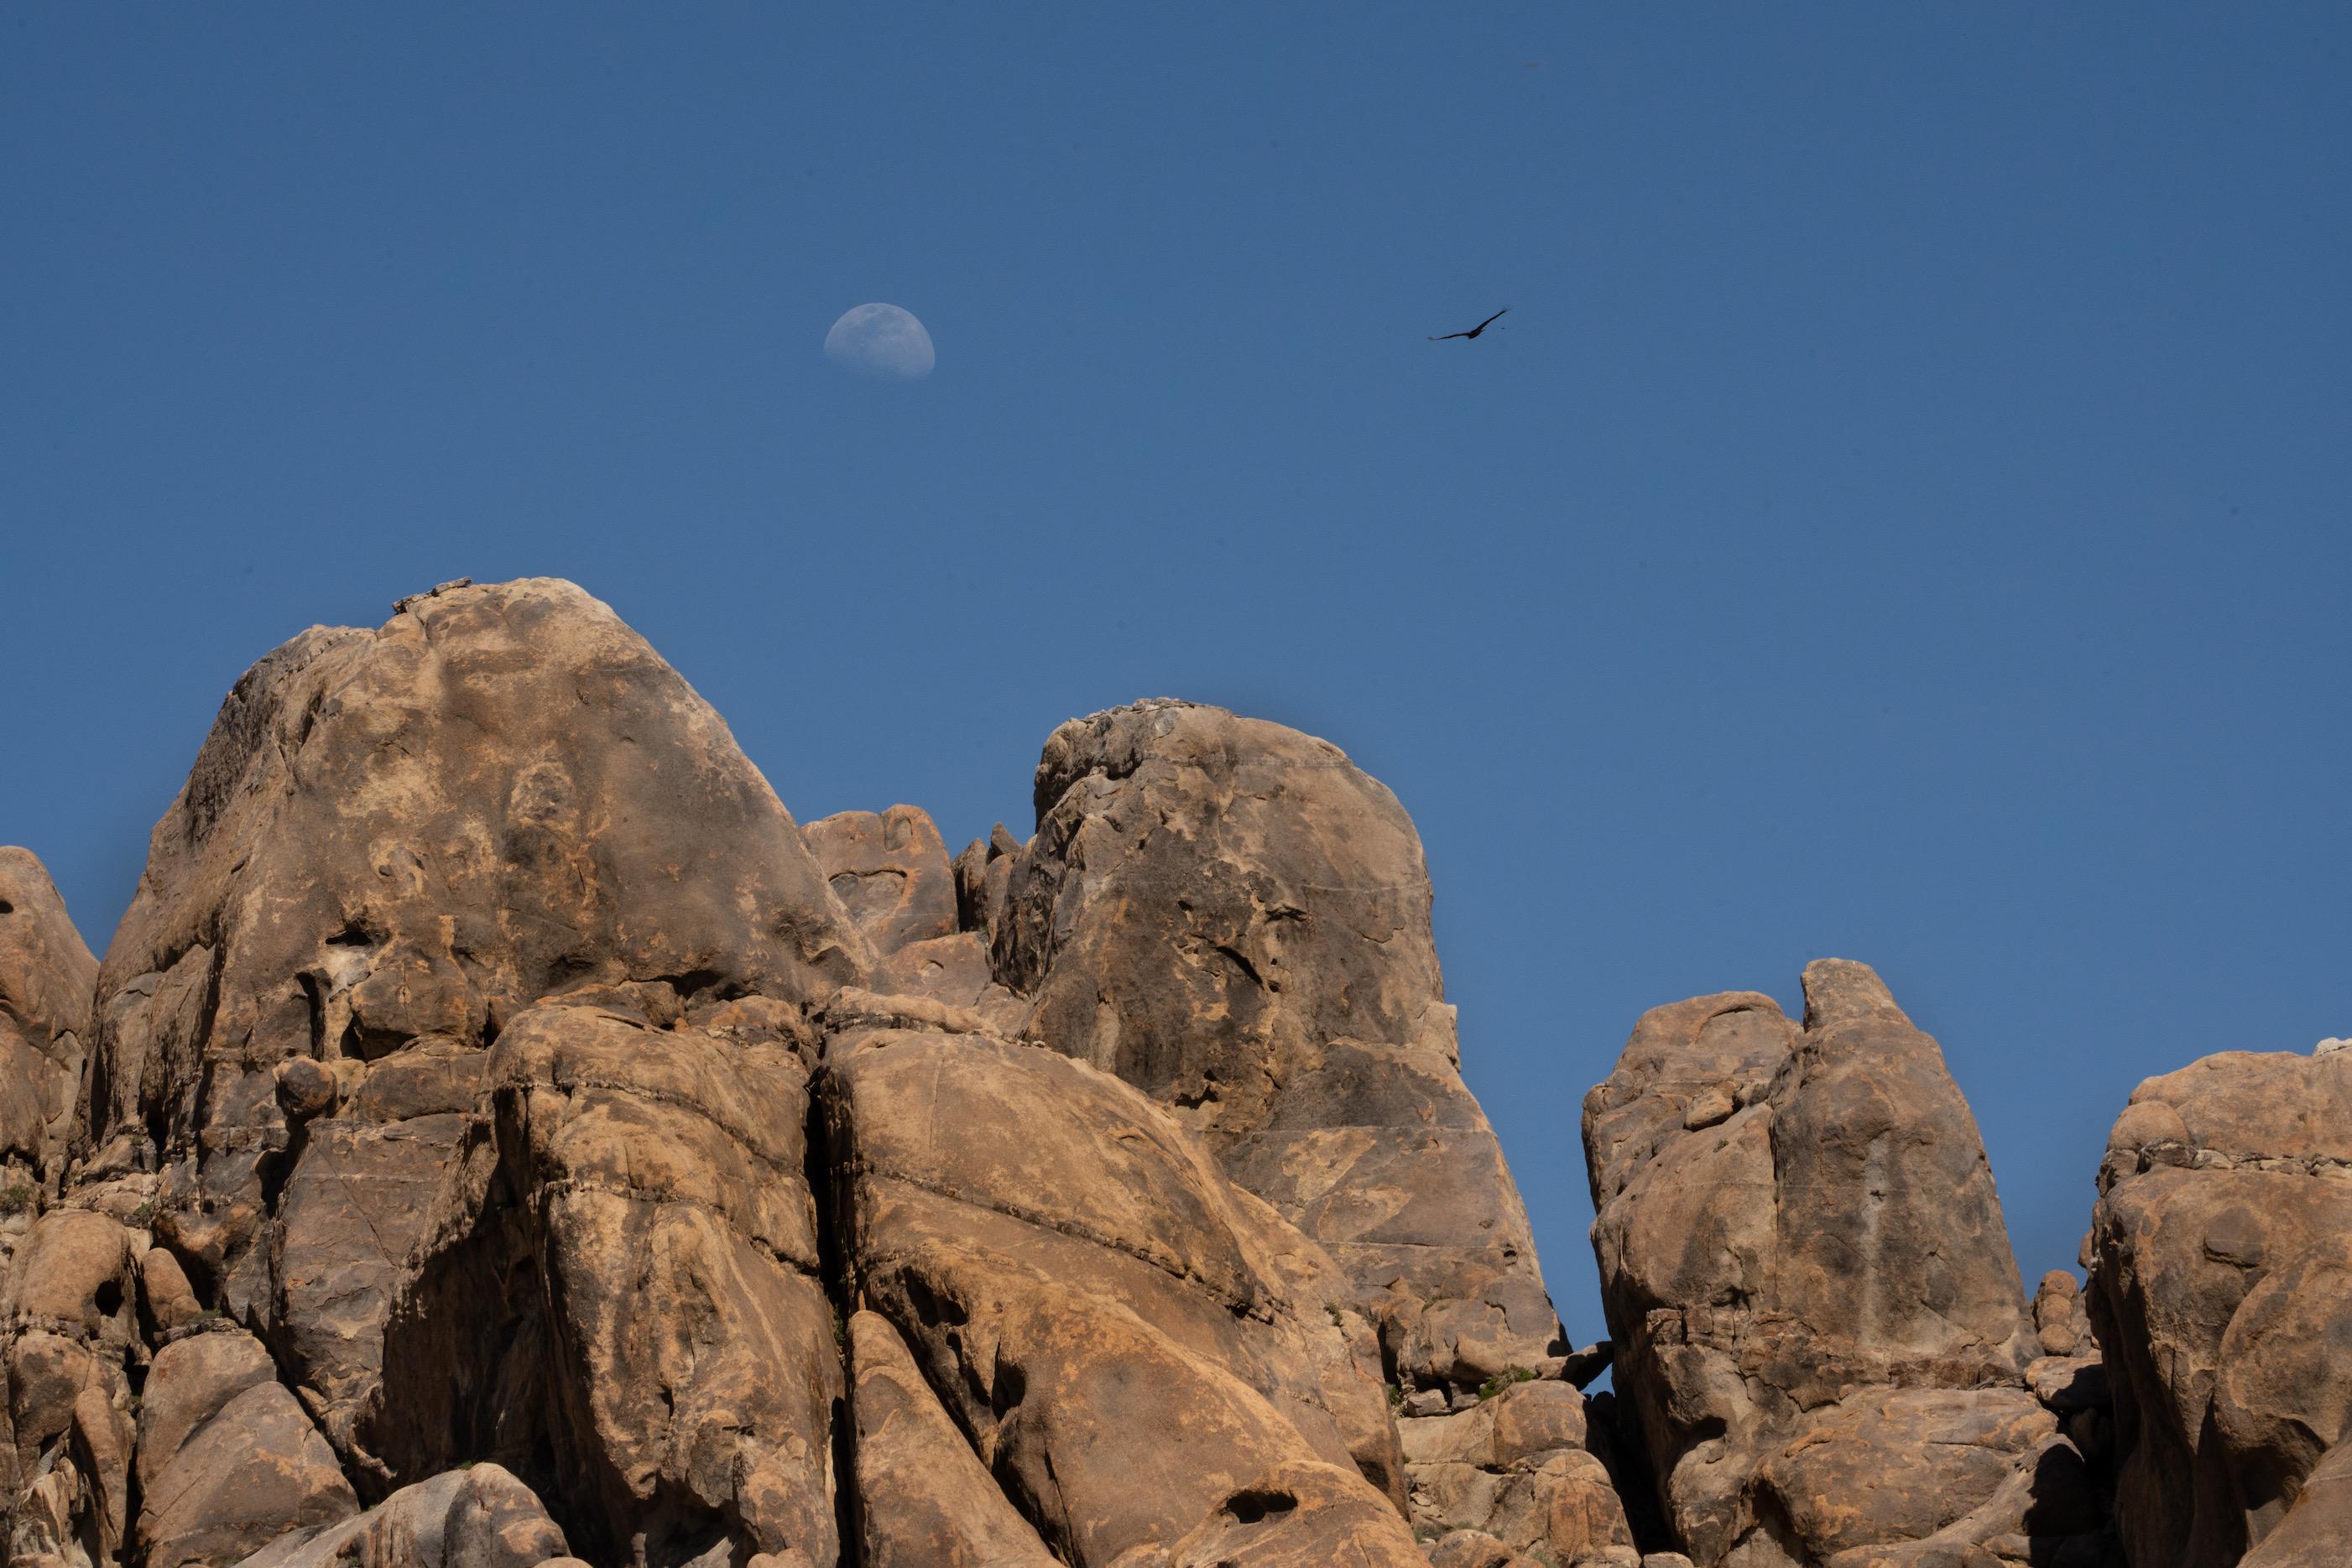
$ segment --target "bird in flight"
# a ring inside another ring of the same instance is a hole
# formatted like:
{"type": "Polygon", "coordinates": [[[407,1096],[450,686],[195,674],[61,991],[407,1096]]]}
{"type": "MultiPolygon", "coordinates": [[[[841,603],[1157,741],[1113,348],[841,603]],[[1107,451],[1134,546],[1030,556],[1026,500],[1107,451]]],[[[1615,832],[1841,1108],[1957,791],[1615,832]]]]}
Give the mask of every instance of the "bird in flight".
{"type": "Polygon", "coordinates": [[[1505,308],[1470,329],[1427,339],[1432,341],[1441,341],[1454,339],[1475,340],[1495,320],[1507,312],[1508,308],[1505,308]]]}

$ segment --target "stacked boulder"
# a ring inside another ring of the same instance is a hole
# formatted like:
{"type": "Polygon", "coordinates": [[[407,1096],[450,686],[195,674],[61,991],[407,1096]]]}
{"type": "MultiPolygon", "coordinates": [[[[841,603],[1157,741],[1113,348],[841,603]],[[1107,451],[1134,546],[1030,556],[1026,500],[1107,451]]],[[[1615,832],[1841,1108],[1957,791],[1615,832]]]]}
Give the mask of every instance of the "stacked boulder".
{"type": "MultiPolygon", "coordinates": [[[[912,807],[796,825],[708,706],[606,608],[566,583],[529,581],[420,594],[379,630],[312,629],[241,679],[151,844],[148,870],[103,965],[94,965],[30,857],[0,856],[0,998],[14,1181],[0,1360],[8,1375],[5,1488],[11,1560],[65,1566],[520,1568],[573,1561],[760,1568],[1058,1562],[1092,1568],[1421,1563],[1380,1329],[1437,1343],[1401,1265],[1374,1291],[1247,1183],[1186,1109],[1097,1063],[1015,958],[1013,870],[1039,859],[1000,831],[968,878],[912,807]]],[[[1457,1275],[1494,1299],[1464,1316],[1469,1357],[1420,1356],[1442,1401],[1471,1376],[1543,1358],[1556,1334],[1497,1149],[1460,1085],[1426,938],[1426,880],[1406,823],[1351,873],[1374,894],[1282,916],[1307,927],[1395,916],[1405,980],[1364,969],[1315,1016],[1366,1020],[1316,1050],[1398,1060],[1442,1112],[1421,1157],[1488,1165],[1457,1275]],[[1398,1040],[1398,1009],[1444,1024],[1439,1042],[1398,1040]],[[1508,1302],[1540,1327],[1505,1344],[1490,1324],[1508,1302]]],[[[1536,1476],[1553,1515],[1571,1430],[1489,1462],[1536,1476]]],[[[1257,820],[1267,861],[1285,864],[1312,810],[1257,820]]],[[[1360,1148],[1358,1209],[1407,1199],[1360,1148]]],[[[1237,1074],[1249,1050],[1301,1050],[1293,1028],[1218,1045],[1237,1074]]],[[[1401,1254],[1416,1231],[1359,1217],[1347,1237],[1401,1254]]],[[[1083,953],[1102,952],[1110,904],[1071,906],[1083,953]]],[[[1584,1500],[1603,1537],[1623,1530],[1605,1486],[1584,1500]]]]}
{"type": "Polygon", "coordinates": [[[1874,973],[1861,964],[1824,959],[1805,969],[1802,1025],[1754,992],[1701,998],[1646,1014],[1610,1077],[1586,1098],[1583,1130],[1597,1218],[1593,1230],[1621,1396],[1632,1405],[1669,1530],[1700,1568],[2097,1561],[2103,1521],[2083,1458],[2023,1378],[2037,1344],[1978,1131],[1934,1041],[1912,1025],[1874,973]]]}
{"type": "Polygon", "coordinates": [[[1150,701],[1063,725],[1043,749],[1033,837],[998,829],[952,859],[930,818],[908,805],[796,824],[708,706],[607,608],[565,582],[530,580],[420,594],[378,630],[311,629],[239,680],[152,843],[135,903],[98,964],[36,859],[0,849],[0,1530],[23,1568],[2321,1568],[2352,1538],[2352,1051],[2216,1057],[2140,1086],[2109,1139],[2082,1288],[2062,1270],[2025,1300],[1977,1130],[1932,1041],[1861,964],[1810,966],[1802,1021],[1744,992],[1653,1010],[1583,1111],[1610,1342],[1569,1354],[1501,1149],[1461,1076],[1418,836],[1393,796],[1325,742],[1209,706],[1150,701]]]}
{"type": "Polygon", "coordinates": [[[1488,1121],[1461,1079],[1454,1009],[1445,1003],[1430,922],[1432,893],[1419,837],[1395,797],[1328,742],[1216,708],[1163,699],[1065,723],[1046,742],[1034,780],[1038,831],[1024,847],[992,860],[978,845],[963,858],[992,922],[994,978],[1029,1001],[1019,1033],[1124,1078],[1174,1109],[1237,1180],[1322,1244],[1373,1303],[1389,1364],[1409,1387],[1461,1389],[1555,1361],[1567,1349],[1542,1281],[1523,1207],[1488,1121]]]}
{"type": "Polygon", "coordinates": [[[2294,1568],[2344,1563],[2352,1545],[2352,1051],[2331,1040],[2317,1054],[2225,1052],[2139,1084],[2110,1134],[2086,1254],[2089,1309],[2111,1374],[2119,1454],[2118,1524],[2134,1568],[2294,1568]]]}

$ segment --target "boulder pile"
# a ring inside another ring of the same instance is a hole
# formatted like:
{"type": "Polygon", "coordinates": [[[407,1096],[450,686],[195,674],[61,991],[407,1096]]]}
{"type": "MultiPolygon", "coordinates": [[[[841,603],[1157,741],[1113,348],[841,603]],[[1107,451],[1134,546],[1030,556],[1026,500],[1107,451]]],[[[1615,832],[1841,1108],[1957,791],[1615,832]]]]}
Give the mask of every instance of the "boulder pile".
{"type": "Polygon", "coordinates": [[[1862,964],[1810,966],[1801,1020],[1746,992],[1656,1009],[1583,1109],[1608,1338],[1575,1349],[1546,1291],[1519,1192],[1462,1070],[1418,835],[1395,798],[1327,742],[1209,706],[1152,700],[1066,723],[1045,743],[1028,837],[1001,826],[956,854],[913,806],[796,823],[708,705],[610,610],[567,582],[536,580],[418,594],[377,630],[312,628],[257,663],[225,701],[100,963],[32,854],[0,853],[0,1534],[24,1568],[2312,1568],[2352,1560],[2352,1053],[2218,1056],[2141,1086],[2109,1138],[2084,1263],[2023,1291],[1979,1136],[1939,1051],[1862,964]]]}

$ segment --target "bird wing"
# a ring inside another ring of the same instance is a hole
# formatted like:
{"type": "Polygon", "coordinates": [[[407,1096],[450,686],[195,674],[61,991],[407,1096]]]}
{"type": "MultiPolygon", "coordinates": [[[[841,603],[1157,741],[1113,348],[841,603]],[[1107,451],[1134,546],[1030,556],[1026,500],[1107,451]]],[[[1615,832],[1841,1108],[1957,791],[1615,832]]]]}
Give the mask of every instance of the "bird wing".
{"type": "Polygon", "coordinates": [[[1436,341],[1446,340],[1469,337],[1471,334],[1467,332],[1458,332],[1436,337],[1431,337],[1426,340],[1436,341]]]}
{"type": "Polygon", "coordinates": [[[1505,308],[1480,323],[1475,330],[1481,331],[1502,315],[1507,313],[1509,308],[1505,308]]]}

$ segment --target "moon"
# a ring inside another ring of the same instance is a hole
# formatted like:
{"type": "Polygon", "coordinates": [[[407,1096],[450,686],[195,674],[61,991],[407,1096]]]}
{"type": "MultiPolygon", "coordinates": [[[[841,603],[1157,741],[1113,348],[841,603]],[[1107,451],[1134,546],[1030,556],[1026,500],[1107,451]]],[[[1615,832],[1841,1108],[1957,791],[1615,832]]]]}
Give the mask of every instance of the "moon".
{"type": "Polygon", "coordinates": [[[867,303],[848,309],[833,324],[824,340],[826,355],[845,370],[871,379],[918,382],[930,375],[937,361],[933,343],[922,323],[912,313],[889,303],[867,303]]]}

